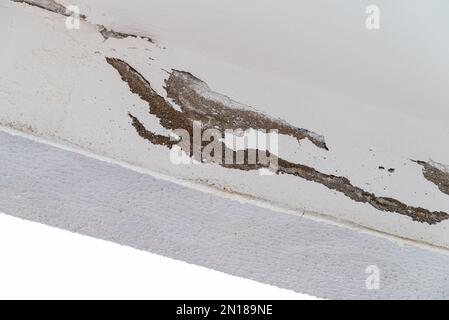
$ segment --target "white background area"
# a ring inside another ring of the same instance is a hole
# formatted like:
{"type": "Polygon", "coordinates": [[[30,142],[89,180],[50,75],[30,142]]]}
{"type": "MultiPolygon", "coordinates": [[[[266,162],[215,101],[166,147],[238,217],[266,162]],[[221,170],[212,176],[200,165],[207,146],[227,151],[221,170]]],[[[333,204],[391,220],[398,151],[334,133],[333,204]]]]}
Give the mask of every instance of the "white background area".
{"type": "Polygon", "coordinates": [[[312,297],[204,268],[112,243],[84,236],[16,218],[0,213],[0,299],[314,299],[312,297]]]}

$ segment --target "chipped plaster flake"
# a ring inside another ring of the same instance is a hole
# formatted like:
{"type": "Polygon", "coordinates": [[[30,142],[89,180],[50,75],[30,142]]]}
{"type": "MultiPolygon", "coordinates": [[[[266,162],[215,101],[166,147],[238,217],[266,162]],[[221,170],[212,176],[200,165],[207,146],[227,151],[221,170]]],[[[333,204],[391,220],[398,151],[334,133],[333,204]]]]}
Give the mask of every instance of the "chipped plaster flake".
{"type": "Polygon", "coordinates": [[[445,173],[449,174],[449,165],[445,165],[434,161],[432,160],[431,159],[428,163],[434,167],[445,173]]]}

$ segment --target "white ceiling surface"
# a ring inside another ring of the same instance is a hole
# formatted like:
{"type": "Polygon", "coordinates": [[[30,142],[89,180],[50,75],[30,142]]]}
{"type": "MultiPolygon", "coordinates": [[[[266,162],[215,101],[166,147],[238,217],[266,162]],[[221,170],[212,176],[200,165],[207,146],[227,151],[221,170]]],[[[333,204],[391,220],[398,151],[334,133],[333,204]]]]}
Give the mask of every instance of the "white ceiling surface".
{"type": "Polygon", "coordinates": [[[440,27],[447,23],[436,14],[425,24],[425,15],[438,2],[411,2],[377,2],[381,10],[381,30],[369,31],[365,29],[365,3],[345,1],[345,5],[288,1],[259,2],[255,7],[244,1],[235,2],[181,1],[79,1],[80,9],[95,23],[101,23],[122,32],[133,32],[151,36],[159,46],[138,39],[104,40],[92,24],[82,23],[81,29],[69,31],[65,28],[64,17],[25,5],[4,1],[0,1],[0,37],[4,44],[0,49],[0,64],[3,74],[0,78],[0,123],[44,138],[74,145],[111,158],[182,179],[208,181],[213,185],[293,209],[298,213],[320,213],[337,220],[353,223],[384,232],[441,246],[449,246],[448,221],[432,226],[415,222],[399,214],[380,212],[367,204],[357,203],[318,184],[287,176],[262,177],[253,172],[234,171],[211,165],[197,166],[174,166],[168,160],[168,150],[141,140],[129,122],[128,111],[142,119],[147,127],[160,132],[159,120],[148,115],[148,104],[132,94],[113,68],[105,62],[105,56],[121,57],[140,71],[162,96],[165,71],[174,68],[189,71],[206,81],[215,90],[296,125],[324,135],[331,151],[319,150],[305,140],[299,145],[292,139],[280,142],[281,157],[311,166],[323,172],[348,177],[352,183],[380,196],[394,197],[408,204],[434,210],[449,211],[449,198],[423,177],[420,166],[409,160],[416,159],[449,163],[447,112],[447,94],[442,90],[446,83],[448,54],[444,54],[446,44],[438,37],[449,28],[440,27]],[[397,169],[393,175],[377,169],[380,165],[397,169]]]}
{"type": "MultiPolygon", "coordinates": [[[[236,0],[220,1],[198,0],[130,0],[125,2],[114,0],[77,0],[76,3],[91,21],[108,25],[119,30],[151,35],[161,44],[200,53],[216,59],[243,66],[254,71],[261,71],[299,80],[309,85],[337,92],[380,107],[395,109],[445,123],[449,116],[449,96],[447,88],[449,81],[449,20],[447,16],[449,4],[446,0],[379,0],[374,2],[363,0],[334,1],[330,0],[305,1],[291,0],[236,0]],[[369,31],[365,28],[366,6],[374,4],[380,7],[381,28],[377,31],[369,31]],[[429,115],[429,108],[437,114],[429,115]]],[[[60,2],[71,5],[75,2],[65,0],[60,2]]]]}

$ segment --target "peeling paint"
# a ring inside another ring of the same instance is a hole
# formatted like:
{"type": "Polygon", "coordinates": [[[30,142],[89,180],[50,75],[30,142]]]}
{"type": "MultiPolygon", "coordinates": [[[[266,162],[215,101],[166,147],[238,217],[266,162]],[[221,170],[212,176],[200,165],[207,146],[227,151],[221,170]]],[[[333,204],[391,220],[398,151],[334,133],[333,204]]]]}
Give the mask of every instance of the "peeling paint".
{"type": "Polygon", "coordinates": [[[154,43],[152,39],[148,37],[144,36],[139,36],[134,34],[128,33],[118,32],[111,29],[109,29],[102,25],[98,25],[100,34],[102,35],[105,40],[109,39],[110,38],[120,39],[124,39],[128,37],[137,38],[139,38],[145,40],[149,42],[154,43]]]}
{"type": "MultiPolygon", "coordinates": [[[[161,125],[170,130],[183,129],[187,131],[192,139],[193,134],[192,121],[198,120],[212,128],[218,128],[223,134],[225,129],[241,128],[246,129],[277,129],[282,133],[294,136],[299,140],[308,138],[318,147],[327,149],[323,138],[304,129],[295,128],[283,121],[275,120],[256,111],[243,109],[240,104],[224,96],[211,91],[205,83],[189,73],[173,70],[165,83],[168,98],[173,100],[180,107],[181,111],[175,109],[168,100],[159,95],[139,72],[122,60],[113,58],[107,58],[107,62],[119,72],[123,81],[127,83],[130,91],[138,95],[145,101],[149,103],[149,112],[158,117],[161,125]]],[[[410,217],[415,221],[432,225],[440,222],[449,218],[449,214],[441,211],[435,212],[419,207],[410,206],[398,200],[387,197],[379,197],[356,186],[352,185],[349,178],[325,174],[305,165],[292,163],[280,158],[277,161],[278,166],[276,170],[276,174],[289,174],[323,185],[329,189],[337,191],[356,202],[366,203],[383,212],[393,212],[410,217]]],[[[149,130],[134,116],[130,115],[133,125],[140,136],[154,144],[170,147],[175,143],[167,137],[157,135],[149,130]]],[[[269,168],[269,164],[261,162],[255,165],[246,163],[227,165],[225,160],[217,163],[223,167],[248,171],[264,168],[269,168]]],[[[247,159],[248,153],[255,150],[246,149],[237,152],[229,151],[235,156],[239,153],[243,153],[244,159],[247,159]]],[[[193,143],[188,150],[183,150],[189,155],[194,156],[193,143]]],[[[226,147],[224,144],[222,158],[226,153],[226,147]]],[[[267,151],[266,156],[273,156],[267,151]]],[[[202,141],[200,148],[205,146],[202,141]]]]}
{"type": "MultiPolygon", "coordinates": [[[[43,9],[54,13],[66,16],[71,16],[71,13],[67,11],[66,7],[65,6],[60,4],[53,0],[11,0],[11,1],[19,3],[23,3],[43,9]]],[[[85,20],[86,16],[81,14],[79,18],[85,20]]]]}
{"type": "MultiPolygon", "coordinates": [[[[71,12],[67,11],[67,9],[64,5],[60,4],[53,0],[10,0],[18,3],[24,3],[33,6],[58,14],[65,16],[71,16],[71,12]]],[[[110,38],[120,39],[124,39],[128,37],[139,38],[145,40],[149,42],[154,43],[150,37],[129,33],[121,32],[109,29],[102,25],[91,23],[98,27],[98,31],[103,37],[106,40],[110,38]]],[[[85,22],[90,23],[87,19],[86,15],[80,13],[79,18],[85,22]]]]}
{"type": "Polygon", "coordinates": [[[252,108],[243,105],[232,100],[228,97],[212,91],[207,84],[191,74],[183,71],[174,70],[166,82],[167,96],[172,99],[175,103],[181,106],[182,112],[192,120],[196,120],[207,124],[209,128],[223,128],[235,130],[238,129],[246,130],[250,129],[265,130],[270,130],[275,129],[281,134],[292,136],[299,140],[308,139],[318,147],[323,149],[328,150],[324,137],[308,130],[295,127],[282,120],[274,119],[263,114],[252,108]]]}
{"type": "Polygon", "coordinates": [[[448,195],[449,195],[449,171],[442,165],[435,163],[431,163],[423,161],[414,161],[423,167],[422,171],[425,178],[429,181],[433,183],[438,187],[440,191],[448,195]]]}

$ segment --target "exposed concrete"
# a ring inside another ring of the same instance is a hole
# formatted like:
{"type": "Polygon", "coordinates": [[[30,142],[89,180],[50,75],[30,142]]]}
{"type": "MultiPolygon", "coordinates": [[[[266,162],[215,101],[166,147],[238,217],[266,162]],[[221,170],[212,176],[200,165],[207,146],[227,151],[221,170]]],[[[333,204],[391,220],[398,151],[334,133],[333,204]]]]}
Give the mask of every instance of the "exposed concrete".
{"type": "Polygon", "coordinates": [[[140,36],[133,34],[120,32],[109,29],[101,25],[98,25],[99,31],[102,36],[106,40],[110,38],[121,39],[128,38],[126,37],[140,38],[150,42],[153,43],[153,41],[151,38],[144,36],[140,36]]]}
{"type": "Polygon", "coordinates": [[[449,172],[440,165],[435,163],[431,163],[422,161],[415,161],[423,167],[423,174],[425,178],[429,181],[433,183],[438,187],[440,191],[448,195],[449,195],[449,172]]]}
{"type": "MultiPolygon", "coordinates": [[[[123,60],[112,58],[107,58],[107,62],[117,70],[129,87],[131,92],[137,94],[149,104],[149,112],[158,117],[162,126],[170,130],[183,129],[189,133],[191,142],[193,140],[193,121],[199,121],[206,124],[206,128],[214,128],[221,130],[223,138],[226,129],[277,129],[281,134],[292,135],[299,140],[307,138],[313,142],[316,146],[327,149],[323,138],[304,129],[295,128],[280,120],[275,121],[255,111],[250,111],[238,108],[239,104],[226,97],[210,91],[206,84],[189,73],[177,71],[173,71],[166,82],[167,95],[181,107],[181,111],[176,110],[170,103],[156,92],[148,81],[136,70],[123,60]]],[[[441,211],[431,211],[424,208],[411,206],[393,198],[387,197],[381,197],[353,185],[348,178],[323,173],[311,167],[290,162],[280,158],[276,162],[278,166],[275,171],[279,174],[288,174],[321,184],[332,190],[340,192],[351,199],[357,202],[367,203],[379,210],[385,212],[393,212],[410,217],[415,221],[431,224],[436,224],[449,218],[449,214],[441,211]]],[[[262,168],[270,168],[270,163],[263,163],[251,164],[247,161],[242,164],[227,164],[226,154],[232,153],[234,160],[238,152],[243,153],[242,158],[247,160],[250,149],[228,153],[223,142],[222,150],[223,154],[218,163],[227,168],[243,170],[256,170],[262,168]]],[[[169,138],[157,135],[147,128],[134,116],[130,115],[133,124],[140,136],[155,144],[163,145],[169,147],[174,144],[169,138]]],[[[189,150],[184,150],[189,156],[194,156],[194,144],[192,143],[189,150]]],[[[208,142],[202,141],[199,147],[204,148],[208,142]]],[[[201,162],[203,159],[195,159],[201,162]]],[[[258,151],[258,158],[261,158],[258,151]]]]}
{"type": "Polygon", "coordinates": [[[181,112],[176,110],[153,90],[150,83],[136,70],[127,63],[119,59],[107,58],[107,62],[114,67],[128,84],[132,92],[137,94],[144,100],[152,104],[150,112],[158,117],[164,127],[174,130],[182,128],[190,132],[193,121],[198,121],[204,124],[205,128],[230,129],[278,130],[279,134],[283,134],[292,136],[299,140],[308,139],[319,148],[328,149],[323,137],[305,129],[293,127],[286,122],[278,119],[273,119],[257,111],[249,110],[250,108],[231,100],[227,97],[211,91],[205,83],[189,73],[174,70],[166,82],[167,95],[181,107],[181,112]]]}

